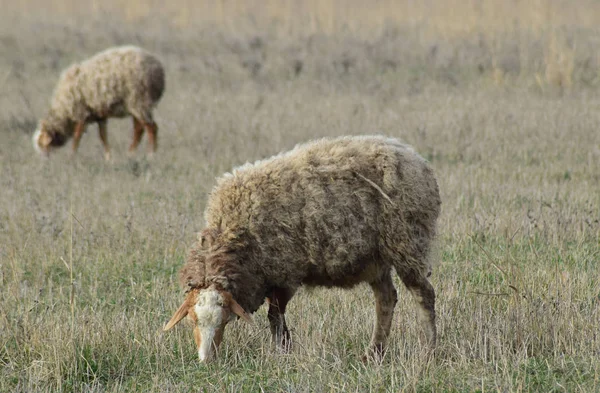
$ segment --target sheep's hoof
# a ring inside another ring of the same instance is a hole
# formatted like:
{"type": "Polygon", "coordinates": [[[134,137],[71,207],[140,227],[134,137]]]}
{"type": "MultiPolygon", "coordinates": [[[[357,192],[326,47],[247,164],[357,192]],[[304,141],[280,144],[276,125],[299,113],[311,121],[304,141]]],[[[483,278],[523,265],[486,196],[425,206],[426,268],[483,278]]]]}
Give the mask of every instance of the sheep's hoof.
{"type": "Polygon", "coordinates": [[[418,341],[419,339],[419,344],[431,351],[435,350],[436,346],[437,339],[435,331],[431,332],[427,332],[426,330],[422,330],[419,334],[418,341]]]}
{"type": "Polygon", "coordinates": [[[361,356],[361,362],[364,364],[381,364],[383,361],[383,356],[381,356],[370,354],[365,354],[361,356]]]}
{"type": "Polygon", "coordinates": [[[109,162],[107,161],[111,161],[111,156],[110,152],[105,152],[104,156],[105,160],[105,161],[109,162]]]}
{"type": "Polygon", "coordinates": [[[292,346],[291,338],[288,333],[280,337],[274,338],[273,337],[272,343],[276,351],[281,354],[287,354],[291,352],[292,346]]]}
{"type": "Polygon", "coordinates": [[[422,358],[426,361],[429,361],[434,359],[435,358],[436,346],[426,345],[422,348],[421,354],[422,358]]]}
{"type": "Polygon", "coordinates": [[[382,343],[377,343],[379,344],[372,345],[367,351],[361,358],[361,361],[366,364],[371,363],[381,364],[383,360],[385,353],[385,349],[382,343]]]}

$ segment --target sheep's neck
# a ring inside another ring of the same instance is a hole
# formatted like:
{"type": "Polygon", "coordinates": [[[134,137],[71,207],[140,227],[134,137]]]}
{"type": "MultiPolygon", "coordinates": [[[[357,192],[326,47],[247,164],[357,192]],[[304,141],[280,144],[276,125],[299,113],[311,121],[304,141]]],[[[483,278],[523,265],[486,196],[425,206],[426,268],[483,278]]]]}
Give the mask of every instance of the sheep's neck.
{"type": "Polygon", "coordinates": [[[71,137],[74,132],[74,127],[75,123],[66,116],[61,115],[51,110],[45,120],[46,126],[48,129],[66,136],[71,137]]]}

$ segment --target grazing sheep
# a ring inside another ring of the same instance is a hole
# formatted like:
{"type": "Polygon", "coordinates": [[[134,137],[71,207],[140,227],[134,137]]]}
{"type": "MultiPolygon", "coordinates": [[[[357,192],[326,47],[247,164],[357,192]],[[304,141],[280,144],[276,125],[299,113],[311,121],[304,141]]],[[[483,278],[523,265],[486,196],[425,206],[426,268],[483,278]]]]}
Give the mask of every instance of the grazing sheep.
{"type": "Polygon", "coordinates": [[[124,117],[131,115],[133,119],[133,141],[129,149],[130,153],[136,150],[145,128],[148,132],[150,152],[156,151],[156,143],[158,128],[152,117],[152,111],[163,94],[165,83],[164,70],[159,60],[145,50],[132,46],[126,46],[108,49],[83,62],[71,65],[61,75],[52,97],[50,109],[46,117],[41,121],[33,137],[34,148],[46,155],[54,148],[64,145],[73,136],[73,153],[78,149],[79,141],[88,123],[98,122],[99,135],[104,147],[105,158],[110,159],[110,151],[107,139],[106,124],[108,117],[124,117]]]}
{"type": "Polygon", "coordinates": [[[267,298],[269,304],[268,315],[273,341],[285,351],[290,347],[290,336],[284,316],[287,303],[301,285],[350,288],[365,281],[372,287],[376,301],[376,322],[367,356],[380,358],[383,354],[398,296],[392,282],[391,269],[395,270],[418,304],[419,318],[429,344],[434,347],[436,341],[434,289],[426,278],[432,270],[428,256],[441,203],[436,179],[428,163],[409,147],[396,140],[379,136],[360,136],[318,140],[295,147],[292,151],[252,164],[246,164],[220,178],[210,195],[205,212],[206,225],[180,274],[180,280],[190,288],[184,301],[163,330],[169,330],[188,314],[194,323],[194,336],[201,362],[209,360],[220,344],[225,325],[237,315],[247,321],[267,298]]]}

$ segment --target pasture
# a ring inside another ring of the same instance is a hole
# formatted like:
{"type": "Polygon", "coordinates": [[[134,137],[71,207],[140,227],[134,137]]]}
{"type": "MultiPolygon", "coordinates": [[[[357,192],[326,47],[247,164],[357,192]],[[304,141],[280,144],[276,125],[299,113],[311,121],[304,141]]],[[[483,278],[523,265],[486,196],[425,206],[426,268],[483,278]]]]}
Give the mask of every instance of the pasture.
{"type": "Polygon", "coordinates": [[[0,371],[0,392],[389,392],[600,392],[600,63],[599,46],[600,6],[597,2],[472,0],[468,1],[378,1],[368,8],[359,0],[289,1],[121,1],[24,0],[0,2],[0,371]],[[382,364],[363,364],[360,359],[369,340],[376,310],[370,288],[300,290],[286,312],[294,347],[289,355],[272,350],[265,306],[254,315],[255,325],[234,322],[227,327],[218,362],[199,365],[190,329],[183,325],[165,334],[161,329],[184,298],[176,274],[202,226],[205,201],[217,176],[240,164],[270,156],[301,142],[324,136],[380,133],[403,139],[433,164],[443,198],[432,283],[437,295],[438,348],[433,359],[427,359],[420,343],[413,300],[396,277],[399,296],[387,354],[382,364]],[[57,77],[65,67],[112,45],[136,44],[158,55],[166,69],[166,91],[154,114],[159,128],[157,154],[148,160],[145,136],[135,157],[126,156],[132,133],[131,119],[107,121],[113,161],[105,163],[96,127],[89,127],[74,158],[69,143],[46,160],[36,154],[30,141],[38,119],[45,114],[57,77]]]}

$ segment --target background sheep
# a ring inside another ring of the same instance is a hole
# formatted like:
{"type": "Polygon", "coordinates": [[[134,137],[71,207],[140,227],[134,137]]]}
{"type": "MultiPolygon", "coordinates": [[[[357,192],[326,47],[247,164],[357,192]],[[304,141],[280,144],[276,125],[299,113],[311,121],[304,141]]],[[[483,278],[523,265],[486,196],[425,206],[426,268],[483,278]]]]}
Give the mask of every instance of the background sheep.
{"type": "Polygon", "coordinates": [[[164,71],[160,61],[146,51],[134,46],[127,46],[108,49],[81,63],[71,65],[61,75],[53,95],[49,112],[41,122],[33,137],[34,147],[41,152],[48,154],[51,149],[64,145],[69,138],[73,137],[73,152],[77,150],[80,139],[88,123],[98,122],[99,135],[104,147],[105,158],[110,159],[110,151],[107,139],[106,124],[108,117],[124,117],[129,115],[133,116],[133,140],[129,152],[136,150],[145,128],[148,132],[150,152],[156,151],[158,128],[152,117],[152,111],[163,93],[165,85],[164,71]]]}
{"type": "Polygon", "coordinates": [[[206,225],[181,272],[181,280],[191,287],[186,299],[165,327],[167,331],[188,314],[195,323],[194,334],[201,362],[210,359],[221,340],[225,325],[236,315],[250,321],[249,315],[258,309],[266,297],[269,303],[268,317],[274,342],[284,349],[288,349],[290,337],[284,316],[286,305],[300,285],[349,288],[363,282],[370,283],[376,299],[376,323],[367,355],[381,356],[390,330],[397,294],[392,282],[391,269],[395,270],[418,303],[419,318],[430,345],[435,345],[436,336],[433,288],[426,278],[431,269],[428,254],[441,204],[437,183],[427,162],[410,148],[393,139],[376,136],[324,139],[298,146],[290,152],[240,167],[219,179],[209,198],[205,213],[206,225]]]}

